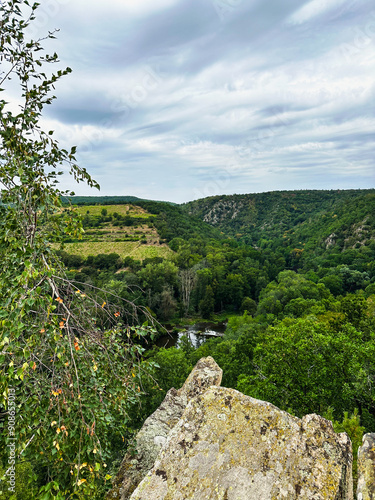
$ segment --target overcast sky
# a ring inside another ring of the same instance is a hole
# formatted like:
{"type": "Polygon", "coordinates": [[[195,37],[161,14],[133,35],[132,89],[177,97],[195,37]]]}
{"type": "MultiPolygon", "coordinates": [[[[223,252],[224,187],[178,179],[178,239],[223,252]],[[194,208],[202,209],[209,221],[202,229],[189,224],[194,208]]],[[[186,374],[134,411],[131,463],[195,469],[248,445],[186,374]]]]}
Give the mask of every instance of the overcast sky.
{"type": "Polygon", "coordinates": [[[77,194],[127,195],[181,202],[216,194],[249,193],[288,189],[342,189],[375,187],[375,6],[372,0],[100,0],[42,0],[34,32],[40,35],[54,28],[61,28],[51,48],[59,53],[62,65],[74,69],[56,88],[57,99],[44,114],[46,128],[54,128],[62,146],[77,145],[79,161],[101,185],[101,193],[69,182],[62,187],[72,187],[77,194]]]}

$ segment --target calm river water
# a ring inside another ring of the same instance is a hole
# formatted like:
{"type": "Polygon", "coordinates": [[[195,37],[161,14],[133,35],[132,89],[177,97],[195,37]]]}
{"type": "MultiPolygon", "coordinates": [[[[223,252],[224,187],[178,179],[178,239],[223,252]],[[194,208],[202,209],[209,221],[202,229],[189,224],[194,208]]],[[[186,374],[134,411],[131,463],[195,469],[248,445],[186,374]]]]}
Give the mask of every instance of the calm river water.
{"type": "Polygon", "coordinates": [[[194,324],[195,325],[185,326],[186,330],[176,333],[170,333],[156,340],[156,344],[160,347],[166,347],[166,348],[174,346],[178,347],[180,341],[183,336],[187,335],[194,347],[198,347],[204,343],[207,338],[223,336],[227,324],[226,322],[218,323],[203,322],[194,324]]]}

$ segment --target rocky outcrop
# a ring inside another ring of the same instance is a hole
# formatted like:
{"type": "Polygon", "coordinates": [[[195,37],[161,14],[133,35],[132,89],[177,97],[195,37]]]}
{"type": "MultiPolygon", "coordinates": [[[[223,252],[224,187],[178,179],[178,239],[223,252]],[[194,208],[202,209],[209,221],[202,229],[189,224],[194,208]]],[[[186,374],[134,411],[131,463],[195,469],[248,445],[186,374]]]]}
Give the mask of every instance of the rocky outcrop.
{"type": "Polygon", "coordinates": [[[200,360],[193,369],[181,390],[171,389],[160,406],[146,421],[136,437],[136,451],[134,455],[127,453],[121,465],[118,473],[114,481],[112,490],[107,495],[107,500],[128,500],[130,496],[138,485],[153,466],[160,450],[165,443],[170,432],[180,419],[189,401],[193,398],[201,394],[211,386],[220,385],[222,378],[222,371],[211,356],[200,360]]]}
{"type": "Polygon", "coordinates": [[[362,445],[358,451],[358,475],[357,498],[359,500],[375,500],[375,433],[364,434],[362,445]]]}
{"type": "Polygon", "coordinates": [[[278,499],[335,500],[352,500],[352,465],[351,442],[346,434],[336,434],[330,422],[317,415],[308,415],[301,419],[292,416],[269,403],[254,399],[231,389],[212,387],[192,400],[171,432],[152,469],[131,496],[131,500],[272,500],[278,499]]]}
{"type": "Polygon", "coordinates": [[[328,236],[324,243],[325,243],[325,248],[327,249],[333,246],[335,246],[336,242],[337,235],[334,233],[332,233],[332,234],[328,236]]]}
{"type": "MultiPolygon", "coordinates": [[[[352,500],[352,460],[351,443],[346,433],[336,434],[330,421],[314,414],[299,419],[266,402],[254,399],[235,390],[220,387],[222,372],[212,357],[200,359],[180,391],[171,388],[160,407],[149,417],[136,437],[136,456],[126,455],[107,499],[129,500],[275,500],[280,499],[331,500],[352,500]]],[[[360,500],[375,499],[371,485],[374,480],[374,435],[367,435],[360,452],[360,466],[363,471],[358,488],[360,500]]]]}

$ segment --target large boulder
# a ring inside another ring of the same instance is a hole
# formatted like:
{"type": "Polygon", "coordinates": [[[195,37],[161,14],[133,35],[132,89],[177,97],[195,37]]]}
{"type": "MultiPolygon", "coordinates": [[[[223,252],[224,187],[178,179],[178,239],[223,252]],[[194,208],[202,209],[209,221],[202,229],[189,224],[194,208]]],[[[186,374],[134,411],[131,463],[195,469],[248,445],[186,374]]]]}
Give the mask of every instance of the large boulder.
{"type": "Polygon", "coordinates": [[[152,468],[131,496],[131,500],[272,500],[280,499],[333,500],[353,500],[351,442],[346,434],[336,434],[330,422],[315,414],[299,419],[266,402],[260,401],[244,395],[235,390],[217,387],[211,387],[192,399],[171,431],[152,468]]]}
{"type": "Polygon", "coordinates": [[[166,442],[167,437],[172,429],[178,422],[189,401],[196,396],[201,394],[211,386],[220,385],[222,378],[222,371],[211,356],[199,360],[181,389],[177,390],[173,388],[169,391],[161,405],[146,421],[136,437],[136,454],[127,453],[124,458],[119,471],[114,481],[112,490],[107,495],[107,500],[128,500],[130,496],[138,485],[153,466],[161,448],[166,442]]]}
{"type": "Polygon", "coordinates": [[[357,498],[359,500],[375,500],[375,433],[364,434],[362,445],[358,451],[358,475],[357,498]]]}

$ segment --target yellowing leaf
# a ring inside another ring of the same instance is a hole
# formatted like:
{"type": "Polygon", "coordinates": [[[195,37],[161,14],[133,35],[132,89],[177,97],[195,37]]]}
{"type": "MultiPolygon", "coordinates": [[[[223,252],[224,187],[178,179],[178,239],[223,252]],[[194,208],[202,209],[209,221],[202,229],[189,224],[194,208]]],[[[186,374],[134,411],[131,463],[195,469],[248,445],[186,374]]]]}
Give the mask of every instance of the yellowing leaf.
{"type": "Polygon", "coordinates": [[[85,480],[87,479],[80,479],[77,484],[79,486],[87,481],[85,480]]]}

